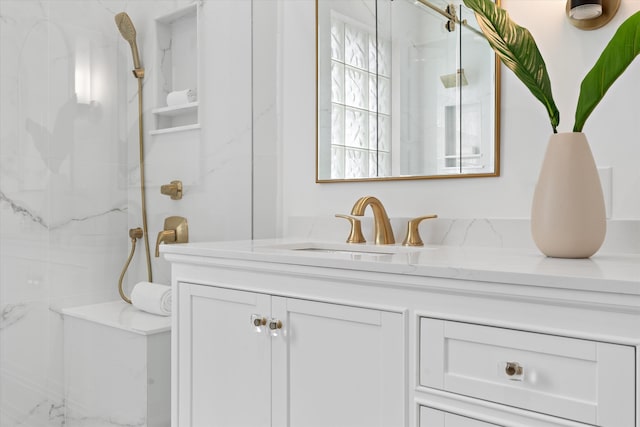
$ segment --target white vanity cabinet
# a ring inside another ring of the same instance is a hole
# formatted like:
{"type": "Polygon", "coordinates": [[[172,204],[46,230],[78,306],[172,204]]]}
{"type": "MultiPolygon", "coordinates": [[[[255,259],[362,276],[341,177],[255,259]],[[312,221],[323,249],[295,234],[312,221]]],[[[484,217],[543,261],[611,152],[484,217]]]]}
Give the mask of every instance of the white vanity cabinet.
{"type": "Polygon", "coordinates": [[[401,313],[237,290],[216,286],[187,283],[177,285],[178,303],[177,360],[177,418],[173,424],[182,427],[284,426],[314,427],[338,426],[350,427],[399,426],[404,424],[404,350],[403,317],[401,313]]]}
{"type": "Polygon", "coordinates": [[[638,391],[640,331],[640,256],[604,257],[591,260],[556,260],[529,253],[515,254],[501,250],[399,249],[362,246],[363,251],[296,251],[297,243],[250,242],[168,245],[163,250],[172,267],[174,293],[172,347],[172,427],[495,427],[640,427],[638,391]]]}

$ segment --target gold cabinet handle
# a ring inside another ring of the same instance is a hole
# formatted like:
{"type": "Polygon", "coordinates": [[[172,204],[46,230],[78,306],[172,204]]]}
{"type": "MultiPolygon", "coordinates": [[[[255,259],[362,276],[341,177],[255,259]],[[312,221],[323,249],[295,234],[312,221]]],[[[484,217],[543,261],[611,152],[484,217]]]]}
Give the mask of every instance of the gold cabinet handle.
{"type": "Polygon", "coordinates": [[[362,233],[361,226],[361,222],[359,219],[349,215],[337,214],[336,213],[335,217],[344,219],[348,220],[351,226],[350,233],[346,241],[348,243],[365,243],[366,241],[362,233]]]}
{"type": "Polygon", "coordinates": [[[411,219],[413,220],[408,221],[407,228],[406,236],[402,244],[405,246],[425,246],[420,236],[419,231],[419,224],[424,220],[437,218],[437,215],[427,215],[411,219]]]}
{"type": "Polygon", "coordinates": [[[524,369],[523,368],[519,363],[515,362],[507,362],[505,366],[505,371],[506,375],[512,379],[517,380],[521,380],[524,373],[524,369]]]}

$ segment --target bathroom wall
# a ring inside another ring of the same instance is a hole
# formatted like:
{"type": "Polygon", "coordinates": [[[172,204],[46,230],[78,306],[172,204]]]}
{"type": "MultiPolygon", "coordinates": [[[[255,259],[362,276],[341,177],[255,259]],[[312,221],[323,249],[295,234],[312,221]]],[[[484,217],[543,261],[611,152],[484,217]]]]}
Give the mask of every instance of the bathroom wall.
{"type": "MultiPolygon", "coordinates": [[[[251,238],[252,196],[252,135],[251,0],[211,0],[200,2],[198,36],[191,41],[189,48],[198,56],[198,97],[201,129],[152,136],[145,132],[145,167],[149,237],[154,283],[170,284],[170,265],[161,257],[155,258],[153,254],[157,236],[163,228],[165,217],[180,216],[187,218],[189,229],[189,241],[234,240],[251,238]],[[182,180],[184,187],[182,200],[174,200],[160,193],[160,187],[174,180],[182,180]]],[[[166,97],[157,94],[157,86],[167,86],[175,90],[187,88],[171,87],[171,77],[162,74],[163,51],[158,51],[152,19],[164,14],[153,2],[153,14],[147,9],[131,15],[132,20],[148,23],[138,31],[148,64],[144,90],[145,102],[144,122],[146,131],[157,129],[151,109],[166,106],[166,97]]],[[[138,162],[136,81],[132,78],[127,83],[128,115],[128,187],[129,227],[142,227],[139,185],[140,180],[138,162]]],[[[125,285],[126,294],[137,281],[146,280],[147,276],[142,244],[140,244],[125,285]]],[[[168,67],[179,68],[185,66],[177,61],[168,67]]],[[[127,67],[120,72],[126,75],[131,72],[127,67]]],[[[193,1],[180,1],[178,5],[189,4],[193,1]]],[[[121,49],[121,53],[128,54],[127,49],[121,49]]],[[[177,5],[167,9],[176,9],[177,5]]]]}
{"type": "MultiPolygon", "coordinates": [[[[142,63],[147,68],[143,85],[150,241],[152,247],[167,215],[180,215],[188,218],[192,241],[250,238],[251,230],[251,0],[212,0],[201,2],[201,33],[198,39],[202,125],[199,131],[155,139],[146,133],[156,126],[150,110],[161,105],[154,89],[162,77],[158,68],[161,52],[156,50],[154,18],[193,2],[189,0],[1,0],[0,9],[0,426],[100,426],[125,425],[124,419],[70,419],[66,418],[63,361],[63,332],[60,308],[96,302],[118,300],[117,280],[129,251],[128,228],[141,226],[140,213],[136,82],[131,73],[132,63],[129,45],[122,39],[114,23],[114,14],[126,10],[135,24],[142,63]],[[159,194],[159,186],[179,178],[185,182],[184,198],[177,202],[159,194]],[[82,82],[88,82],[89,93],[85,99],[82,82]]],[[[125,279],[127,292],[135,282],[146,279],[142,245],[138,242],[135,261],[125,279]]],[[[169,283],[169,267],[162,258],[153,258],[154,281],[169,283]]],[[[97,369],[88,365],[77,369],[97,369]]]]}
{"type": "MultiPolygon", "coordinates": [[[[383,200],[391,217],[409,217],[432,213],[451,219],[464,219],[462,227],[468,227],[477,219],[506,219],[519,221],[522,227],[528,228],[530,204],[537,176],[551,129],[544,108],[506,68],[502,69],[501,148],[501,176],[494,178],[357,183],[315,184],[315,65],[314,0],[282,1],[281,6],[281,104],[278,120],[281,131],[281,172],[278,189],[282,199],[280,208],[284,222],[279,230],[284,234],[300,234],[299,218],[320,217],[327,223],[339,223],[337,219],[329,219],[336,213],[348,213],[356,198],[369,193],[383,200]]],[[[529,28],[536,39],[549,69],[555,98],[561,112],[560,131],[570,131],[573,125],[573,116],[581,78],[593,64],[619,24],[640,7],[639,0],[625,0],[613,21],[604,28],[589,32],[573,28],[565,19],[565,0],[503,0],[502,4],[519,24],[529,28]]],[[[640,93],[640,60],[636,60],[612,88],[590,118],[585,127],[598,167],[612,167],[612,183],[610,216],[613,221],[640,220],[640,169],[637,164],[640,153],[640,112],[636,101],[640,93]]],[[[634,221],[633,236],[637,248],[640,235],[634,221]]],[[[528,232],[519,232],[531,245],[528,232]]],[[[618,224],[610,224],[610,229],[617,230],[618,224]]]]}
{"type": "MultiPolygon", "coordinates": [[[[62,321],[57,309],[63,305],[117,298],[114,285],[127,239],[120,236],[127,231],[126,141],[124,137],[124,100],[117,71],[119,59],[112,11],[97,1],[42,2],[3,0],[0,6],[0,233],[0,425],[61,425],[64,420],[62,358],[62,321]],[[90,82],[86,87],[75,86],[82,81],[90,82]]],[[[114,10],[122,7],[125,2],[114,2],[114,10]]]]}

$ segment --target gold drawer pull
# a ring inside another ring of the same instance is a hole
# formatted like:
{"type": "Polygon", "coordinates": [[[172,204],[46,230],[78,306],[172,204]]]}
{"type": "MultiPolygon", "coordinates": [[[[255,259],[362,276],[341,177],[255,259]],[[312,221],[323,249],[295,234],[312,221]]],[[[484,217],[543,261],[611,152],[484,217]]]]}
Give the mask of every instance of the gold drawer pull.
{"type": "Polygon", "coordinates": [[[518,363],[516,362],[507,362],[505,368],[505,372],[508,377],[513,380],[522,380],[524,373],[523,367],[518,363]]]}

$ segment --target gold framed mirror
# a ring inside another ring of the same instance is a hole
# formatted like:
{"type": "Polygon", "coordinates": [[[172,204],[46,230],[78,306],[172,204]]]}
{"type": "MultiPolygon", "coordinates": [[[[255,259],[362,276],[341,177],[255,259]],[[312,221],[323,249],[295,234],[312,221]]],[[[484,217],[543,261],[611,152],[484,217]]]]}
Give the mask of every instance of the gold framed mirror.
{"type": "Polygon", "coordinates": [[[441,0],[316,0],[316,22],[317,86],[316,179],[317,183],[500,176],[500,63],[480,31],[473,12],[465,7],[461,1],[448,2],[441,0]]]}

